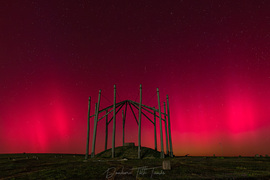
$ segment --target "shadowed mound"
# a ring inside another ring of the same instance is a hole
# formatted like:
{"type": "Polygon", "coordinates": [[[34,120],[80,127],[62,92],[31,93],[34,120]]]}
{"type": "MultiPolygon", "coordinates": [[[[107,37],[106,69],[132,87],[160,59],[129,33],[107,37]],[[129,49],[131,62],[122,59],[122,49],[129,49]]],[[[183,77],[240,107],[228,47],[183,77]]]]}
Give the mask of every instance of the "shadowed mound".
{"type": "MultiPolygon", "coordinates": [[[[115,158],[121,158],[134,159],[138,159],[138,146],[132,146],[134,147],[128,146],[120,146],[115,148],[115,158]]],[[[151,159],[160,158],[160,152],[150,148],[145,147],[141,147],[141,158],[144,159],[151,159]]],[[[101,158],[111,158],[112,154],[112,149],[108,149],[108,150],[99,153],[94,157],[101,158]]]]}

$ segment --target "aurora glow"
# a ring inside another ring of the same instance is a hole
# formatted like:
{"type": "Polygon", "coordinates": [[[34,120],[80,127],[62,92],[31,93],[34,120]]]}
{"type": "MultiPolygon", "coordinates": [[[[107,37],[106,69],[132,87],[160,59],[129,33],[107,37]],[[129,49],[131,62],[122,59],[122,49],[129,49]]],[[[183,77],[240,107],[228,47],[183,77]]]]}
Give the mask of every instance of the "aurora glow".
{"type": "MultiPolygon", "coordinates": [[[[170,98],[173,149],[176,155],[239,155],[270,154],[270,90],[270,23],[270,1],[184,1],[172,1],[161,3],[154,1],[118,1],[111,4],[106,1],[71,1],[67,0],[51,1],[1,1],[0,10],[0,46],[0,153],[34,152],[39,153],[85,153],[88,96],[92,96],[92,102],[97,102],[98,90],[102,89],[101,108],[113,103],[113,85],[117,84],[117,101],[128,99],[136,100],[139,90],[139,83],[143,88],[143,103],[157,107],[156,88],[160,88],[161,102],[165,101],[166,93],[170,98]]],[[[142,118],[142,146],[154,147],[152,125],[142,118]]],[[[126,127],[127,141],[137,142],[137,130],[135,121],[129,112],[126,127]]],[[[104,149],[104,124],[102,121],[98,128],[96,153],[104,149]]],[[[119,114],[117,124],[116,145],[121,145],[121,115],[119,114]]],[[[111,145],[111,136],[109,135],[109,148],[111,145]]],[[[92,103],[91,115],[94,111],[92,103]]],[[[112,128],[110,124],[109,134],[112,128]]]]}

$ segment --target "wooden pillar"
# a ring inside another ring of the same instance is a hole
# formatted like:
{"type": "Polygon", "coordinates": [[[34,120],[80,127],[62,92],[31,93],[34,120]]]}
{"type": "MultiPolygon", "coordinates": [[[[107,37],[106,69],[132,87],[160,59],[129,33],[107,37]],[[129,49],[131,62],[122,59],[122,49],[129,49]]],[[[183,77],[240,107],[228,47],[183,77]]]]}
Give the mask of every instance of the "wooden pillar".
{"type": "MultiPolygon", "coordinates": [[[[168,141],[168,137],[167,126],[166,116],[165,114],[164,116],[165,127],[166,139],[166,154],[169,155],[168,141]]],[[[166,114],[166,105],[164,101],[164,113],[166,114]]]]}
{"type": "Polygon", "coordinates": [[[169,98],[167,94],[167,109],[168,123],[169,138],[170,148],[170,156],[173,157],[172,140],[171,137],[171,133],[170,118],[169,103],[169,98]]]}
{"type": "Polygon", "coordinates": [[[115,134],[116,118],[116,85],[114,85],[114,100],[113,104],[114,102],[113,107],[113,128],[112,143],[112,158],[116,157],[115,156],[115,134]]]}
{"type": "Polygon", "coordinates": [[[97,125],[95,115],[96,117],[97,107],[97,103],[95,103],[95,110],[94,123],[93,138],[92,143],[92,147],[91,158],[93,158],[95,154],[95,147],[96,133],[96,129],[97,125]]]}
{"type": "Polygon", "coordinates": [[[127,101],[125,104],[125,111],[123,119],[124,119],[123,130],[123,145],[124,147],[125,139],[124,137],[125,133],[125,123],[126,119],[127,107],[127,101]]]}
{"type": "Polygon", "coordinates": [[[138,159],[141,159],[141,112],[142,98],[142,86],[140,83],[140,96],[139,111],[139,122],[138,127],[139,125],[138,130],[138,159]]]}
{"type": "Polygon", "coordinates": [[[156,152],[157,150],[157,142],[156,129],[156,112],[154,109],[154,134],[155,148],[156,152]]]}
{"type": "Polygon", "coordinates": [[[162,124],[161,112],[160,99],[159,94],[159,90],[157,87],[157,97],[158,101],[159,113],[160,129],[160,140],[161,144],[160,142],[161,146],[161,158],[164,158],[164,154],[163,143],[163,139],[162,124]]]}
{"type": "Polygon", "coordinates": [[[124,145],[125,140],[124,142],[125,139],[124,137],[125,133],[125,129],[124,131],[125,123],[124,114],[124,110],[122,110],[122,120],[123,122],[122,127],[123,133],[122,131],[123,135],[122,134],[123,138],[122,136],[123,140],[122,138],[123,143],[123,147],[124,145]]]}
{"type": "Polygon", "coordinates": [[[91,101],[91,97],[89,97],[88,106],[88,114],[87,118],[88,116],[87,121],[87,136],[86,151],[85,160],[87,160],[89,155],[89,140],[90,136],[89,138],[90,130],[90,115],[91,101]]]}
{"type": "Polygon", "coordinates": [[[101,90],[99,90],[98,102],[99,103],[95,104],[95,111],[94,126],[93,138],[92,145],[92,150],[91,157],[94,157],[95,155],[95,149],[96,133],[98,120],[99,108],[100,102],[101,90]]]}
{"type": "MultiPolygon", "coordinates": [[[[106,123],[105,132],[105,150],[107,150],[107,146],[108,132],[108,115],[106,115],[106,123]]],[[[106,114],[108,113],[108,110],[106,110],[106,114]]]]}

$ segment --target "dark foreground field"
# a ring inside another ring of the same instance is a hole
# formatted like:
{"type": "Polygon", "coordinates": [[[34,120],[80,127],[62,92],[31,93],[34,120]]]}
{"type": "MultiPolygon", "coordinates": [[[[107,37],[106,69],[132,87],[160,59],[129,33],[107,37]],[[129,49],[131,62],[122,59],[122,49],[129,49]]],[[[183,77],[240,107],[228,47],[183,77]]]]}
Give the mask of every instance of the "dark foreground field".
{"type": "Polygon", "coordinates": [[[133,159],[124,159],[118,158],[113,160],[96,158],[84,162],[84,155],[56,154],[0,154],[0,179],[137,179],[219,179],[270,179],[270,158],[262,157],[255,158],[253,157],[227,157],[223,158],[219,157],[185,157],[165,158],[166,160],[170,160],[172,169],[170,170],[162,170],[162,159],[150,157],[141,160],[133,159]]]}

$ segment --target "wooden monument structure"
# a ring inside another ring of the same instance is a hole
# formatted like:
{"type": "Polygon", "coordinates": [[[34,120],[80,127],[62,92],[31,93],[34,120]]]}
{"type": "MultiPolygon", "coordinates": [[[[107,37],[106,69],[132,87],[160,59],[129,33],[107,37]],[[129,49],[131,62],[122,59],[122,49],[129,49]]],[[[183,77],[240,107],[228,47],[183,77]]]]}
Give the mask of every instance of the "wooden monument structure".
{"type": "Polygon", "coordinates": [[[164,121],[165,126],[166,150],[166,154],[173,158],[173,153],[171,135],[170,115],[169,104],[169,99],[167,94],[167,106],[164,101],[164,111],[162,113],[160,101],[159,90],[157,87],[157,93],[158,109],[142,104],[142,87],[140,84],[140,98],[139,103],[131,100],[126,100],[116,103],[116,85],[114,85],[114,98],[113,105],[107,107],[101,110],[99,109],[101,96],[101,90],[99,90],[98,101],[95,105],[95,111],[93,115],[90,115],[91,103],[91,97],[89,97],[88,107],[87,130],[87,135],[86,152],[85,159],[88,159],[89,153],[89,144],[90,122],[90,118],[94,117],[94,121],[92,147],[91,157],[95,157],[95,150],[96,138],[97,126],[98,122],[105,118],[106,122],[105,137],[105,150],[107,150],[108,132],[108,125],[113,121],[112,148],[112,158],[116,157],[115,156],[115,143],[116,121],[116,116],[119,111],[123,108],[122,113],[122,130],[123,136],[122,134],[123,147],[125,143],[125,124],[127,108],[128,107],[130,108],[138,126],[138,159],[141,159],[141,123],[142,115],[146,117],[154,126],[154,132],[155,150],[157,150],[157,146],[156,123],[156,118],[159,118],[160,132],[161,158],[164,158],[165,154],[164,153],[163,140],[162,121],[164,121]],[[147,111],[149,113],[153,115],[153,120],[146,115],[143,111],[147,111]],[[113,113],[112,119],[108,120],[108,114],[113,113]],[[134,108],[138,110],[138,119],[133,109],[134,108]],[[100,113],[105,112],[105,116],[99,117],[100,113]]]}

